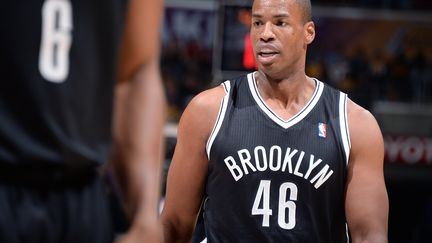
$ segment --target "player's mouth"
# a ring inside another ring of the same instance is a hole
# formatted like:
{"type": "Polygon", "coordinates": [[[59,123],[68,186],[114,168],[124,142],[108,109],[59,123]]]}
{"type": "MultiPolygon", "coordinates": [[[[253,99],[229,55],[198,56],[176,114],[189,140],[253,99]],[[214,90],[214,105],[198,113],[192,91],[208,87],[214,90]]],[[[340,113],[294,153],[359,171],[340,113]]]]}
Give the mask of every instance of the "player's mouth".
{"type": "Polygon", "coordinates": [[[264,65],[267,65],[273,63],[274,59],[279,55],[279,52],[271,50],[266,50],[262,51],[259,51],[258,54],[258,62],[259,62],[264,65]]]}

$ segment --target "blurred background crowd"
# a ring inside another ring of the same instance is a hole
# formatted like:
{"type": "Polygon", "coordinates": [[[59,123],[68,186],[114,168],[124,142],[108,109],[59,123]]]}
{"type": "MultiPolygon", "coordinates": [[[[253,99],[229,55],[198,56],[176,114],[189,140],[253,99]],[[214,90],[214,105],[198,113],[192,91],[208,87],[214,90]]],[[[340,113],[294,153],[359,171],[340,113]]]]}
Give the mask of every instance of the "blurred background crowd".
{"type": "MultiPolygon", "coordinates": [[[[384,101],[427,103],[432,103],[432,73],[431,69],[432,49],[430,44],[432,36],[431,18],[431,3],[424,0],[411,1],[405,0],[393,1],[387,0],[375,1],[333,0],[331,1],[312,1],[315,16],[314,20],[317,26],[317,38],[310,48],[307,69],[307,73],[348,93],[353,100],[367,108],[371,108],[372,103],[377,100],[384,101]]],[[[200,5],[188,0],[179,1],[168,1],[165,19],[162,58],[163,73],[170,105],[170,120],[176,121],[191,97],[206,88],[234,75],[228,76],[217,75],[224,71],[241,71],[242,68],[226,67],[226,63],[230,61],[242,63],[235,58],[240,55],[235,50],[234,35],[245,35],[247,28],[239,31],[232,23],[233,16],[226,16],[232,11],[237,12],[245,1],[226,1],[230,9],[221,9],[217,1],[197,1],[200,5]],[[221,45],[234,45],[223,49],[233,54],[221,53],[221,45]],[[230,33],[220,28],[232,29],[235,33],[230,33]],[[220,55],[224,55],[223,60],[221,64],[220,55]]]]}
{"type": "MultiPolygon", "coordinates": [[[[314,20],[317,31],[316,40],[308,47],[307,74],[346,92],[351,99],[371,111],[379,122],[384,135],[386,151],[385,172],[390,201],[389,242],[396,243],[432,242],[432,159],[432,1],[426,0],[312,0],[314,20]]],[[[163,27],[162,72],[169,103],[169,119],[172,124],[176,124],[182,112],[192,97],[204,89],[217,85],[222,81],[254,70],[254,60],[248,55],[249,1],[245,0],[220,1],[212,0],[167,0],[163,27]]],[[[168,166],[175,143],[175,133],[168,132],[167,161],[168,166]]]]}

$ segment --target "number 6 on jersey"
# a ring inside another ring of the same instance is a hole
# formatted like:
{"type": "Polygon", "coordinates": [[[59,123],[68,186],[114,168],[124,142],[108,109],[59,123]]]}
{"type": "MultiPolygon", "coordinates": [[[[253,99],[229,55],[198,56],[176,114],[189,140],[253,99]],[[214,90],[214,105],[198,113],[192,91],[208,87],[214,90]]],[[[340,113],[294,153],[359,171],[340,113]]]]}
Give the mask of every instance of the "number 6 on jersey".
{"type": "Polygon", "coordinates": [[[41,46],[39,56],[39,70],[42,76],[48,81],[56,83],[60,83],[64,82],[68,75],[69,71],[69,52],[72,40],[71,32],[72,30],[72,9],[70,1],[66,0],[46,0],[43,5],[42,10],[42,31],[41,46]]]}
{"type": "MultiPolygon", "coordinates": [[[[295,202],[297,199],[297,194],[298,190],[296,184],[289,182],[284,182],[279,188],[278,218],[278,225],[282,228],[288,230],[293,229],[296,224],[296,206],[295,202]],[[290,190],[288,201],[287,199],[287,193],[288,189],[290,190]],[[288,212],[288,222],[286,218],[288,212]],[[288,211],[286,214],[286,209],[288,211]]],[[[270,227],[270,217],[272,214],[272,210],[270,207],[270,192],[271,180],[261,180],[255,198],[254,203],[252,207],[252,215],[263,215],[262,227],[270,227]],[[259,207],[262,200],[262,208],[259,207]]]]}

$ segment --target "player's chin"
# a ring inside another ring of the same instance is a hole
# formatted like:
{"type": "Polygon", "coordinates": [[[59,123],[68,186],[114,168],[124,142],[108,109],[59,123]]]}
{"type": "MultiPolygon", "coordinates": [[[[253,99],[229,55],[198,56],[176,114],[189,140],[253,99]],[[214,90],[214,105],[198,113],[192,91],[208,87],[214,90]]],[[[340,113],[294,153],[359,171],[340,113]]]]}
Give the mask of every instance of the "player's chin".
{"type": "Polygon", "coordinates": [[[259,64],[258,67],[259,71],[264,74],[269,78],[275,80],[283,80],[286,75],[286,68],[282,67],[276,63],[271,63],[273,64],[263,65],[259,64]]]}

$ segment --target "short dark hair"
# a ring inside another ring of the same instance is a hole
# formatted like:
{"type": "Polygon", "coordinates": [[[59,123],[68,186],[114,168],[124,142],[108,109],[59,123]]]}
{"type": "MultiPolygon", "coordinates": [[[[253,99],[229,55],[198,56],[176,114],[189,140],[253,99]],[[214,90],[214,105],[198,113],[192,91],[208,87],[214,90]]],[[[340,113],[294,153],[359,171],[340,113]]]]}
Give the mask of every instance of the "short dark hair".
{"type": "Polygon", "coordinates": [[[312,12],[311,1],[309,0],[296,0],[296,2],[299,6],[301,8],[302,14],[303,19],[304,23],[311,21],[312,21],[312,12]]]}
{"type": "MultiPolygon", "coordinates": [[[[302,17],[305,24],[306,23],[310,21],[312,21],[312,12],[311,1],[309,0],[295,0],[296,4],[300,7],[302,13],[302,17]]],[[[249,0],[252,7],[254,0],[249,0]]]]}

